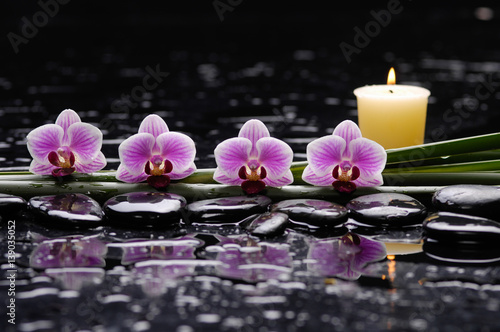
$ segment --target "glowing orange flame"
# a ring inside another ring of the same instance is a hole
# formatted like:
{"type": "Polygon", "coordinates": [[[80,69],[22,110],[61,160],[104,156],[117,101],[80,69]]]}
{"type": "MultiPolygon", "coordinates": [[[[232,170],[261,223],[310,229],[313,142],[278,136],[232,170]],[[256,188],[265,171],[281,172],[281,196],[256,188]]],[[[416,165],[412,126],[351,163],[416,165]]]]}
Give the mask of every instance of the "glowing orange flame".
{"type": "Polygon", "coordinates": [[[387,83],[388,85],[392,85],[396,84],[396,77],[394,68],[391,67],[391,68],[388,74],[387,83]]]}

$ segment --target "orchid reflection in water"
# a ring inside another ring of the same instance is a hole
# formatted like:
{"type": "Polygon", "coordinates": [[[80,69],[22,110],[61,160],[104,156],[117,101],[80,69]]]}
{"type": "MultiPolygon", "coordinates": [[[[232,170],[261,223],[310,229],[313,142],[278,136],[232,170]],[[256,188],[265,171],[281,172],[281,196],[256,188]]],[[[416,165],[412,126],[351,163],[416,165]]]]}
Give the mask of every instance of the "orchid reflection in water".
{"type": "Polygon", "coordinates": [[[303,180],[308,183],[319,186],[332,186],[340,192],[350,193],[358,187],[368,187],[382,185],[383,181],[381,174],[385,166],[387,158],[387,154],[383,147],[374,141],[362,137],[359,127],[353,122],[349,120],[345,120],[338,125],[334,130],[332,135],[325,136],[317,139],[308,144],[307,149],[307,155],[308,165],[305,169],[302,176],[303,180]]]}
{"type": "Polygon", "coordinates": [[[37,128],[30,132],[27,136],[27,147],[29,152],[33,159],[29,169],[31,173],[42,175],[51,175],[58,177],[69,175],[74,172],[85,173],[91,173],[96,172],[102,169],[106,166],[106,159],[101,151],[102,141],[102,132],[96,127],[87,123],[83,123],[77,113],[70,109],[63,110],[56,120],[55,124],[47,124],[37,128]]]}
{"type": "Polygon", "coordinates": [[[168,127],[164,120],[157,115],[153,114],[147,116],[140,125],[138,133],[128,138],[119,145],[119,152],[120,164],[118,168],[116,178],[124,182],[131,183],[141,182],[146,180],[152,186],[157,189],[163,189],[167,187],[171,180],[182,179],[192,174],[196,169],[194,162],[196,151],[194,141],[187,135],[180,133],[169,131],[168,127]]]}
{"type": "MultiPolygon", "coordinates": [[[[164,240],[135,240],[128,242],[118,244],[115,246],[123,248],[122,264],[127,265],[141,261],[152,260],[163,260],[196,259],[195,252],[197,248],[203,245],[203,241],[190,236],[182,237],[181,238],[164,240]]],[[[113,246],[112,244],[107,246],[113,246]]]]}
{"type": "Polygon", "coordinates": [[[334,276],[350,280],[356,280],[365,272],[369,263],[376,262],[384,259],[387,254],[384,243],[379,242],[365,238],[354,233],[350,233],[340,238],[333,238],[316,240],[312,242],[309,249],[308,258],[315,261],[308,264],[308,268],[315,273],[323,277],[334,276]]]}
{"type": "Polygon", "coordinates": [[[46,239],[39,243],[30,256],[30,267],[37,269],[57,268],[70,267],[105,267],[105,262],[104,257],[107,252],[106,244],[95,236],[89,236],[85,237],[80,235],[58,238],[52,239],[46,239]]]}
{"type": "Polygon", "coordinates": [[[252,238],[246,235],[229,238],[220,237],[220,243],[216,246],[211,246],[206,250],[217,252],[216,261],[221,262],[216,267],[217,274],[222,277],[246,281],[247,282],[258,282],[273,279],[283,280],[290,278],[292,270],[292,258],[289,251],[289,245],[285,244],[261,242],[257,242],[252,238]]]}
{"type": "Polygon", "coordinates": [[[293,183],[293,176],[290,170],[293,157],[293,151],[286,143],[278,139],[271,137],[267,127],[259,120],[254,119],[246,122],[239,131],[238,137],[228,139],[218,144],[214,152],[217,165],[214,175],[214,179],[220,183],[230,185],[240,185],[245,193],[250,194],[255,194],[264,190],[266,186],[275,187],[280,187],[293,183]]]}
{"type": "Polygon", "coordinates": [[[35,269],[43,269],[45,274],[60,283],[64,289],[80,290],[84,285],[102,283],[105,273],[103,268],[106,264],[104,258],[107,252],[106,244],[100,240],[97,236],[88,236],[76,235],[58,238],[48,239],[34,233],[33,240],[39,244],[33,251],[30,256],[30,266],[35,269]]]}
{"type": "Polygon", "coordinates": [[[44,270],[44,274],[50,277],[60,283],[64,289],[73,290],[78,290],[82,289],[86,285],[94,285],[102,283],[104,281],[105,271],[103,268],[91,267],[65,267],[63,268],[52,268],[44,270]]]}

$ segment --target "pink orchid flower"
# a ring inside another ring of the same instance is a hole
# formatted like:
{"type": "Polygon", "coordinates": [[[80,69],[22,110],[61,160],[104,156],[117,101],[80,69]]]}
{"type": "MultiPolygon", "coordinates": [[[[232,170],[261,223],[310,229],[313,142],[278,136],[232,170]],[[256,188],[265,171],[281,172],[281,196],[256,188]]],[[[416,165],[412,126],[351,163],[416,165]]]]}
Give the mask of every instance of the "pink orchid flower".
{"type": "Polygon", "coordinates": [[[63,110],[56,120],[55,124],[49,124],[36,128],[27,135],[27,144],[28,150],[33,159],[29,169],[31,173],[42,175],[52,175],[57,177],[69,175],[76,171],[80,173],[90,173],[99,171],[106,166],[106,159],[101,151],[102,141],[102,132],[96,127],[87,123],[83,123],[77,113],[70,109],[63,110]]]}
{"type": "Polygon", "coordinates": [[[261,121],[253,119],[246,122],[240,130],[238,137],[228,139],[220,143],[216,148],[214,152],[217,165],[214,175],[214,180],[220,183],[230,185],[241,185],[242,189],[248,194],[254,194],[263,190],[266,186],[279,187],[293,183],[293,176],[290,170],[293,157],[293,151],[286,143],[278,139],[270,137],[268,129],[261,121]]]}
{"type": "Polygon", "coordinates": [[[121,163],[118,168],[116,178],[124,182],[133,183],[141,182],[146,180],[152,186],[158,189],[164,189],[169,185],[170,180],[181,179],[191,175],[196,169],[194,162],[196,151],[195,145],[192,139],[184,134],[174,132],[170,132],[166,123],[160,116],[152,114],[147,116],[142,122],[139,128],[138,134],[133,135],[121,143],[119,147],[119,156],[121,163]]]}
{"type": "Polygon", "coordinates": [[[302,179],[306,182],[314,185],[323,186],[332,186],[340,192],[350,193],[358,187],[364,187],[377,186],[383,184],[382,174],[387,158],[386,152],[382,146],[371,140],[362,137],[359,127],[353,122],[349,120],[345,120],[338,125],[334,130],[332,135],[322,137],[309,143],[307,147],[307,155],[308,165],[303,172],[302,179]]]}

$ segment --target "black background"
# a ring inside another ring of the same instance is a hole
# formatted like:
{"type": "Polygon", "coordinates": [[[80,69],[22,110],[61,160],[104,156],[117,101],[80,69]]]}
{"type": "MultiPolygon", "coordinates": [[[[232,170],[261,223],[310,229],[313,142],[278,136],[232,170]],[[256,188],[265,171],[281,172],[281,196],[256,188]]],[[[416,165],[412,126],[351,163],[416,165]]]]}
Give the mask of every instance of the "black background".
{"type": "MultiPolygon", "coordinates": [[[[236,116],[257,117],[284,113],[287,106],[294,106],[295,119],[303,119],[297,124],[318,125],[318,131],[290,132],[288,123],[271,129],[275,136],[322,136],[344,118],[356,119],[353,90],[362,85],[384,83],[389,67],[395,66],[399,83],[418,84],[430,89],[432,94],[428,111],[426,141],[436,140],[435,130],[445,131],[441,138],[453,138],[498,131],[498,101],[496,92],[500,54],[500,8],[487,1],[451,2],[399,0],[400,13],[391,15],[389,24],[378,31],[347,61],[339,45],[346,43],[356,47],[356,29],[365,30],[374,19],[373,14],[386,10],[390,1],[310,2],[218,1],[232,7],[219,16],[214,1],[90,1],[72,0],[58,6],[57,12],[39,27],[37,33],[20,44],[16,53],[11,41],[13,34],[24,37],[26,21],[33,22],[43,9],[38,1],[10,1],[1,2],[0,56],[3,64],[0,68],[0,107],[4,107],[0,135],[1,140],[13,139],[21,144],[27,132],[38,125],[53,121],[59,112],[66,108],[75,109],[85,121],[99,125],[107,139],[122,139],[134,133],[143,117],[149,113],[161,113],[171,129],[187,132],[198,142],[201,157],[210,166],[214,165],[210,156],[216,143],[237,133],[232,125],[225,129],[225,117],[236,116]],[[135,86],[141,85],[148,65],[170,74],[150,95],[148,105],[140,104],[120,118],[111,105],[125,95],[129,95],[135,86]],[[489,80],[496,90],[484,100],[478,100],[476,90],[484,80],[489,80]],[[271,74],[244,75],[247,68],[272,68],[271,74]],[[476,11],[481,7],[488,7],[493,19],[481,20],[476,11]],[[469,97],[475,105],[463,115],[464,102],[469,97]],[[280,99],[276,106],[266,103],[272,98],[280,99]],[[207,67],[213,80],[207,80],[207,67]]],[[[17,152],[22,159],[4,161],[3,166],[25,166],[26,151],[17,152]]],[[[117,157],[113,146],[105,156],[117,157]]]]}

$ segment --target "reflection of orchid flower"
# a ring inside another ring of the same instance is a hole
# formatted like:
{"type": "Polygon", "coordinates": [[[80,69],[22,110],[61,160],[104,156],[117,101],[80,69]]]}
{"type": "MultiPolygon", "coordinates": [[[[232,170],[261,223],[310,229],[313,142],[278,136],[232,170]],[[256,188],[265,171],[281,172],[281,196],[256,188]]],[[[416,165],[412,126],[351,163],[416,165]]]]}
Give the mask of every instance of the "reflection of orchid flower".
{"type": "Polygon", "coordinates": [[[289,252],[289,244],[278,244],[261,242],[257,243],[246,236],[238,238],[226,239],[221,241],[218,246],[213,246],[211,249],[215,251],[214,247],[218,247],[216,260],[223,264],[216,266],[217,274],[223,277],[251,282],[263,281],[269,279],[281,279],[289,277],[291,271],[292,259],[289,252]]]}
{"type": "Polygon", "coordinates": [[[149,260],[136,263],[132,271],[132,275],[135,279],[137,284],[141,285],[144,292],[149,296],[156,297],[164,293],[168,285],[177,279],[187,276],[194,276],[196,273],[196,269],[200,267],[205,268],[212,268],[220,263],[210,260],[195,260],[175,259],[173,260],[149,260]]]}
{"type": "Polygon", "coordinates": [[[142,122],[139,128],[138,134],[133,135],[121,143],[119,147],[119,155],[121,163],[118,168],[116,177],[119,180],[130,183],[135,183],[147,180],[150,185],[158,189],[164,188],[168,186],[171,180],[184,178],[192,174],[196,169],[194,162],[196,151],[195,144],[191,138],[184,134],[169,131],[168,126],[162,118],[154,114],[146,117],[142,122]]]}
{"type": "Polygon", "coordinates": [[[316,262],[308,264],[309,269],[322,276],[337,276],[344,279],[355,280],[359,278],[366,268],[369,263],[381,260],[386,257],[386,249],[383,243],[371,240],[357,235],[352,232],[340,238],[334,238],[317,240],[311,244],[309,249],[308,258],[316,262]]]}
{"type": "Polygon", "coordinates": [[[33,158],[30,168],[30,172],[42,175],[65,176],[74,172],[85,173],[90,173],[100,171],[106,164],[106,159],[101,151],[102,141],[102,132],[94,126],[87,123],[83,123],[77,113],[69,109],[62,111],[56,120],[55,124],[47,124],[37,128],[30,132],[27,136],[27,144],[28,150],[33,158]]]}
{"type": "Polygon", "coordinates": [[[229,185],[241,185],[242,189],[248,194],[254,194],[263,190],[266,186],[279,187],[293,183],[293,176],[290,170],[293,157],[293,151],[286,143],[278,139],[271,137],[267,128],[261,121],[253,119],[246,122],[240,130],[238,137],[228,139],[220,143],[214,151],[217,167],[213,178],[218,182],[229,185]]]}
{"type": "Polygon", "coordinates": [[[62,268],[52,268],[44,270],[44,274],[60,282],[64,289],[75,290],[79,290],[85,285],[89,284],[93,285],[101,283],[104,279],[105,273],[104,269],[95,267],[90,268],[86,267],[66,267],[62,268]]]}
{"type": "MultiPolygon", "coordinates": [[[[116,245],[123,248],[122,264],[124,265],[152,259],[160,260],[183,259],[195,259],[195,250],[203,244],[203,241],[195,238],[188,237],[166,240],[136,240],[116,245]]],[[[113,244],[107,245],[112,246],[113,244]]]]}
{"type": "Polygon", "coordinates": [[[362,137],[361,132],[357,125],[353,122],[349,120],[345,120],[335,128],[332,135],[322,137],[311,142],[307,147],[307,155],[308,165],[305,169],[302,176],[303,180],[311,184],[321,186],[328,186],[332,185],[337,190],[341,192],[351,192],[355,190],[357,186],[366,187],[381,185],[383,181],[381,173],[385,166],[387,155],[383,147],[374,141],[362,137]]]}
{"type": "Polygon", "coordinates": [[[70,236],[68,237],[46,240],[42,242],[35,248],[30,257],[30,267],[37,269],[41,269],[65,267],[105,267],[105,262],[103,257],[107,251],[106,245],[95,237],[70,236]]]}

